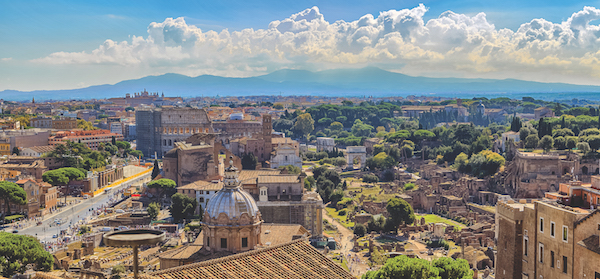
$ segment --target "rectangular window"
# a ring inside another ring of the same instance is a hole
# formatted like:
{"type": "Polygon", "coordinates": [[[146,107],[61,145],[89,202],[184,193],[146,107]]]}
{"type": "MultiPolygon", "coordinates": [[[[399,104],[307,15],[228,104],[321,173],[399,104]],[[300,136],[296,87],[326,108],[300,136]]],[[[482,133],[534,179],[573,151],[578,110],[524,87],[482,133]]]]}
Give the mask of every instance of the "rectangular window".
{"type": "Polygon", "coordinates": [[[553,222],[551,222],[550,233],[551,236],[554,237],[555,237],[555,223],[553,222]]]}
{"type": "Polygon", "coordinates": [[[555,267],[554,262],[555,261],[554,257],[555,259],[554,255],[554,251],[551,251],[550,256],[551,257],[550,260],[551,260],[550,264],[551,268],[554,268],[555,267]]]}
{"type": "Polygon", "coordinates": [[[544,219],[542,218],[540,218],[539,229],[539,231],[543,233],[544,231],[544,219]]]}
{"type": "Polygon", "coordinates": [[[243,238],[242,239],[242,247],[244,248],[248,247],[248,239],[249,238],[245,237],[243,238]]]}
{"type": "Polygon", "coordinates": [[[567,271],[567,257],[565,256],[563,256],[563,273],[565,273],[566,275],[567,271]]]}
{"type": "Polygon", "coordinates": [[[524,255],[527,256],[528,256],[528,238],[524,238],[524,255]]]}
{"type": "Polygon", "coordinates": [[[221,238],[221,248],[223,249],[227,249],[227,239],[225,238],[221,238]]]}
{"type": "Polygon", "coordinates": [[[564,242],[568,242],[568,228],[567,226],[563,226],[563,233],[562,237],[564,242]]]}
{"type": "Polygon", "coordinates": [[[544,245],[541,243],[539,243],[539,262],[542,263],[543,263],[544,257],[544,245]]]}

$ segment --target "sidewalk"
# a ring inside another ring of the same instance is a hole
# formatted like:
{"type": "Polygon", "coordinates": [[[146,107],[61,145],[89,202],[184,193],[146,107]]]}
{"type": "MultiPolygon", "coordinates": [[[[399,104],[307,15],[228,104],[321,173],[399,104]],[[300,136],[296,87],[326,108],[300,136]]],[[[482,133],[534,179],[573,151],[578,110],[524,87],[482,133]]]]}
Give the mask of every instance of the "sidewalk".
{"type": "MultiPolygon", "coordinates": [[[[16,225],[22,225],[24,226],[18,229],[21,230],[31,227],[36,226],[38,221],[36,220],[25,220],[27,221],[22,221],[13,223],[5,224],[7,227],[2,230],[11,232],[13,229],[12,227],[16,225]]],[[[41,221],[43,222],[47,220],[52,218],[62,212],[70,209],[81,203],[80,199],[76,202],[74,202],[64,207],[62,207],[49,214],[47,214],[41,217],[41,221]]]]}

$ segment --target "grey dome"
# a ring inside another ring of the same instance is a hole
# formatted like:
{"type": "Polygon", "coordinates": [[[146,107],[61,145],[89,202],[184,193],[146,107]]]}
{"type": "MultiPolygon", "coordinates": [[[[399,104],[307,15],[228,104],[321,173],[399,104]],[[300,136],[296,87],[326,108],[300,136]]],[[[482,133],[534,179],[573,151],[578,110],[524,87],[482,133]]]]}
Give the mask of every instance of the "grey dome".
{"type": "Polygon", "coordinates": [[[254,200],[250,194],[238,187],[232,188],[228,187],[224,187],[211,197],[206,207],[206,212],[210,218],[217,218],[221,213],[225,213],[229,219],[235,219],[240,218],[243,213],[247,213],[250,218],[256,217],[259,210],[254,200]]]}

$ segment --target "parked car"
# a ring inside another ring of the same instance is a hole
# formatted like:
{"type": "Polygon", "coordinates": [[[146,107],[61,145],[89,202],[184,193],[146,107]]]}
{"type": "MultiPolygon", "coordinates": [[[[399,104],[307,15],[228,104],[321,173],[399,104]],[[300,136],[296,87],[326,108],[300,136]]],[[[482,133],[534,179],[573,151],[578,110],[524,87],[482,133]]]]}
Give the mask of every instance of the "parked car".
{"type": "Polygon", "coordinates": [[[58,238],[58,236],[59,235],[55,234],[51,237],[54,238],[58,238]]]}
{"type": "Polygon", "coordinates": [[[19,232],[18,230],[13,230],[12,233],[16,233],[15,234],[19,232]]]}

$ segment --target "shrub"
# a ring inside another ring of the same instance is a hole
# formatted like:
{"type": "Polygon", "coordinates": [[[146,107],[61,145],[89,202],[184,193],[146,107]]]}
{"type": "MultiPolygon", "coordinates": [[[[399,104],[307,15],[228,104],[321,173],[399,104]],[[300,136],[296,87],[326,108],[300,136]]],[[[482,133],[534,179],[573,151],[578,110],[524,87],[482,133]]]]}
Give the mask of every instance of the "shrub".
{"type": "Polygon", "coordinates": [[[339,216],[343,216],[347,215],[347,210],[345,209],[343,209],[339,211],[338,214],[339,216]]]}
{"type": "Polygon", "coordinates": [[[409,183],[411,182],[407,183],[404,186],[404,190],[408,190],[406,191],[414,189],[416,185],[413,183],[409,183]]]}
{"type": "Polygon", "coordinates": [[[373,174],[364,174],[362,178],[364,183],[377,183],[379,180],[378,176],[377,176],[373,174]]]}
{"type": "Polygon", "coordinates": [[[442,247],[446,250],[449,250],[449,244],[443,239],[439,239],[441,240],[429,241],[427,243],[427,247],[430,248],[437,248],[442,247]]]}
{"type": "Polygon", "coordinates": [[[361,237],[365,235],[367,231],[366,232],[366,227],[362,224],[359,223],[355,225],[353,233],[358,236],[361,237]]]}

